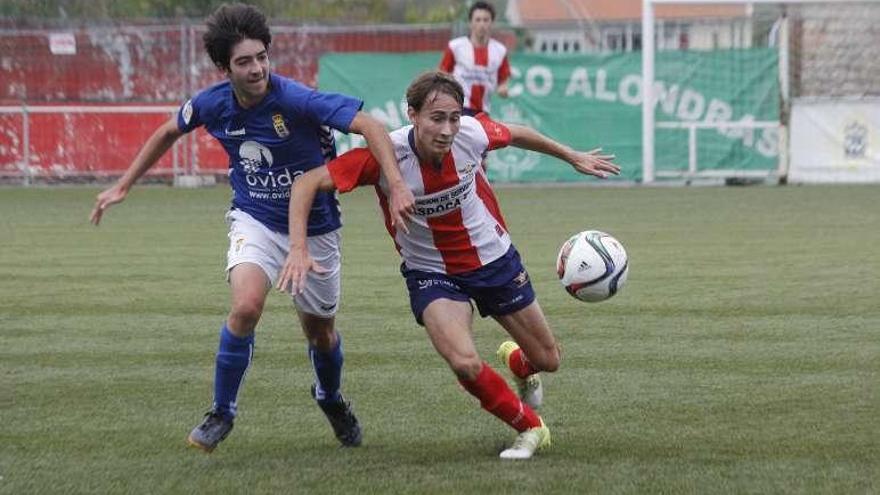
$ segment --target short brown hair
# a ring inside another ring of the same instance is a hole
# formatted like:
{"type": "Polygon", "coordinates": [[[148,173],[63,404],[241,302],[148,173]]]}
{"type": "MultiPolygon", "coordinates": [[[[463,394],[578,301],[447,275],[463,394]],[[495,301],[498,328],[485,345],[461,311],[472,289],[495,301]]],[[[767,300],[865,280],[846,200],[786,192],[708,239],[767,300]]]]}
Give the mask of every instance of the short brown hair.
{"type": "Polygon", "coordinates": [[[464,93],[460,84],[450,74],[437,70],[422,73],[410,84],[406,92],[406,98],[408,106],[419,112],[429,96],[433,93],[442,94],[446,94],[454,98],[460,106],[463,106],[464,98],[464,93]]]}
{"type": "Polygon", "coordinates": [[[477,1],[470,7],[468,15],[468,21],[472,20],[474,12],[478,10],[485,10],[489,12],[492,21],[494,21],[496,15],[494,7],[490,3],[483,1],[477,1]]]}

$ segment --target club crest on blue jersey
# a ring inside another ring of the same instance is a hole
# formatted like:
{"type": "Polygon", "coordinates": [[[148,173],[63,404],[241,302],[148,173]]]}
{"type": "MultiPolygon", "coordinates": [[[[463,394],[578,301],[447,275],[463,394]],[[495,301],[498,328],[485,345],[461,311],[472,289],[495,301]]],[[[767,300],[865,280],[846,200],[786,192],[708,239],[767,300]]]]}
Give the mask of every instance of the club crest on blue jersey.
{"type": "Polygon", "coordinates": [[[282,138],[288,137],[291,134],[285,123],[283,116],[277,113],[272,115],[273,126],[277,135],[282,138]]]}

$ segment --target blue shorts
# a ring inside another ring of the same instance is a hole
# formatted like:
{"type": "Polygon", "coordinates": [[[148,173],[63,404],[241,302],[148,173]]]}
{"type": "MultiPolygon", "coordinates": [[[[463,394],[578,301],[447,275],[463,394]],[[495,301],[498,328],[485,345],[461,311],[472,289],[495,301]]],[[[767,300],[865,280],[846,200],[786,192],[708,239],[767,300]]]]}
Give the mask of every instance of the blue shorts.
{"type": "Polygon", "coordinates": [[[474,301],[481,316],[498,316],[512,313],[528,306],[535,300],[535,294],[528,274],[522,264],[519,254],[512,245],[507,253],[500,258],[476,270],[461,274],[451,275],[407,269],[403,263],[400,270],[406,280],[412,311],[418,323],[424,325],[422,315],[426,307],[436,299],[448,299],[456,301],[474,301]]]}

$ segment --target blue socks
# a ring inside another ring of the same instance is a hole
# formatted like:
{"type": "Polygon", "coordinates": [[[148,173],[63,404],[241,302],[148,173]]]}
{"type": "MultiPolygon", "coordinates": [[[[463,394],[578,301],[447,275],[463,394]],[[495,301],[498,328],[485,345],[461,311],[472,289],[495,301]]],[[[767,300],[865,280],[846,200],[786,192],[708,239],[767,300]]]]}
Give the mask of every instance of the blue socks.
{"type": "Polygon", "coordinates": [[[335,348],[328,352],[322,352],[313,346],[309,344],[309,357],[315,371],[316,381],[315,398],[321,402],[341,402],[342,398],[340,393],[342,374],[343,359],[342,340],[341,335],[337,332],[338,339],[335,348]]]}
{"type": "MultiPolygon", "coordinates": [[[[230,420],[235,417],[237,410],[237,395],[252,360],[254,344],[254,334],[241,338],[231,334],[225,323],[221,329],[219,346],[216,356],[213,410],[230,420]]],[[[338,341],[335,347],[330,352],[322,352],[310,344],[308,351],[316,376],[316,400],[323,402],[339,402],[343,400],[340,391],[341,386],[343,361],[342,338],[337,332],[338,341]]]]}
{"type": "Polygon", "coordinates": [[[216,359],[214,386],[214,402],[213,407],[216,412],[231,420],[235,417],[237,408],[237,394],[252,360],[254,341],[254,334],[241,338],[231,334],[225,322],[220,332],[220,341],[216,359]]]}

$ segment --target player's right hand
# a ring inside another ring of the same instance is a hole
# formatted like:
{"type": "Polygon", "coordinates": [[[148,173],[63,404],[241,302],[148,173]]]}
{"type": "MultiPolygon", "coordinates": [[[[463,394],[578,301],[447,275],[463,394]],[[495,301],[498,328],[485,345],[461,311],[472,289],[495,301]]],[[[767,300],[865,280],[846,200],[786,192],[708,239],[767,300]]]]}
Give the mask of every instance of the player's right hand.
{"type": "Polygon", "coordinates": [[[326,273],[329,271],[316,263],[311,257],[306,248],[291,248],[284,265],[280,273],[275,287],[282,292],[288,292],[294,295],[301,294],[304,290],[307,279],[308,272],[311,270],[319,274],[326,273]]]}
{"type": "Polygon", "coordinates": [[[389,211],[391,218],[392,227],[402,230],[405,234],[409,234],[407,223],[415,211],[415,200],[412,191],[402,183],[395,185],[391,185],[389,211]]]}
{"type": "Polygon", "coordinates": [[[97,226],[100,222],[104,212],[109,206],[122,202],[127,195],[127,189],[122,187],[119,185],[115,185],[103,191],[97,195],[95,205],[91,213],[90,218],[91,223],[97,226]]]}
{"type": "Polygon", "coordinates": [[[606,178],[610,175],[619,175],[620,171],[620,167],[612,162],[616,155],[603,153],[601,148],[597,148],[586,152],[575,152],[573,160],[570,162],[575,169],[582,174],[591,175],[601,178],[606,178]]]}

